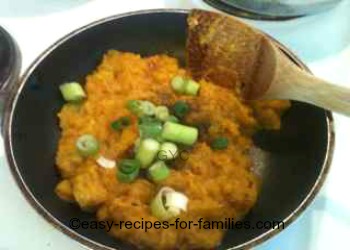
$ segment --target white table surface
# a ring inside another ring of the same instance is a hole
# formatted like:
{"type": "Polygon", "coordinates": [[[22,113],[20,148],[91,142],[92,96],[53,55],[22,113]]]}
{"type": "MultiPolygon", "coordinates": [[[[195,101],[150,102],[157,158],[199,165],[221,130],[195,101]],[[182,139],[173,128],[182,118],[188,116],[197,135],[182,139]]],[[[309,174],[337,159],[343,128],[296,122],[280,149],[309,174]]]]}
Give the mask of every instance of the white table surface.
{"type": "MultiPolygon", "coordinates": [[[[199,0],[124,0],[0,0],[0,25],[4,26],[16,39],[22,52],[24,69],[46,48],[65,34],[90,22],[114,14],[136,10],[155,8],[186,8],[199,7],[209,9],[211,8],[199,0]]],[[[277,236],[255,249],[258,250],[313,250],[350,249],[350,243],[347,237],[350,235],[350,200],[348,195],[350,188],[350,169],[347,162],[348,150],[350,135],[350,119],[335,114],[336,140],[335,152],[331,172],[324,187],[310,208],[293,224],[277,236]]],[[[273,22],[249,21],[270,34],[291,48],[313,71],[317,75],[331,81],[350,86],[350,1],[345,1],[340,5],[331,11],[315,16],[284,22],[273,22]]],[[[26,201],[16,185],[3,156],[3,146],[0,150],[0,188],[1,192],[0,207],[1,220],[0,235],[0,250],[44,249],[57,250],[65,249],[70,250],[86,249],[58,231],[41,217],[36,212],[26,201]]]]}

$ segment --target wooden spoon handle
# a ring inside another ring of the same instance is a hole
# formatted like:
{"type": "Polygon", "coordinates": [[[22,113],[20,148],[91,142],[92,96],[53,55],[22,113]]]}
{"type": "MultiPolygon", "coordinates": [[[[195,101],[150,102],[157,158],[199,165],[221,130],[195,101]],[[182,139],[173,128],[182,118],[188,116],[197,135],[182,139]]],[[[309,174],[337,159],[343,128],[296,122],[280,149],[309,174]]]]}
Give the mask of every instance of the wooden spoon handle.
{"type": "Polygon", "coordinates": [[[350,117],[350,89],[332,84],[305,72],[295,67],[289,67],[289,72],[284,74],[283,79],[277,79],[272,88],[267,91],[265,98],[275,98],[295,100],[312,104],[335,112],[341,113],[350,117]]]}
{"type": "Polygon", "coordinates": [[[270,86],[268,86],[266,91],[263,95],[263,99],[289,99],[308,103],[336,112],[341,113],[350,117],[350,89],[338,86],[316,77],[303,70],[298,67],[269,42],[266,42],[264,48],[269,54],[274,54],[276,59],[277,60],[270,60],[274,65],[270,66],[260,72],[266,73],[269,69],[274,69],[274,74],[266,74],[272,78],[263,78],[266,82],[271,82],[270,86]]]}

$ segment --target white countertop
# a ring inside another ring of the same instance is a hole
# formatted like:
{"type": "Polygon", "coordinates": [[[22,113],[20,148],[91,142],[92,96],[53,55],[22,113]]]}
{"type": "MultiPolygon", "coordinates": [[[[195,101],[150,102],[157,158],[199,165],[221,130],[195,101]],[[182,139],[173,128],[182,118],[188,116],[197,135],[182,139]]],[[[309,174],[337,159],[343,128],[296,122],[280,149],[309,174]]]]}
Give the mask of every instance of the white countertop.
{"type": "MultiPolygon", "coordinates": [[[[65,34],[90,22],[101,18],[119,13],[142,9],[159,8],[189,8],[198,7],[211,9],[199,0],[124,0],[0,0],[0,25],[4,26],[16,39],[22,52],[24,69],[46,48],[65,34]]],[[[350,243],[347,238],[350,233],[350,200],[347,195],[350,188],[350,168],[346,165],[350,135],[350,119],[335,114],[336,140],[335,152],[330,174],[324,187],[310,208],[293,224],[277,236],[260,246],[255,250],[311,250],[350,249],[350,243]]],[[[292,49],[313,71],[317,75],[331,81],[350,86],[350,2],[345,0],[341,5],[331,11],[315,16],[283,22],[248,21],[269,33],[292,49]]],[[[3,156],[2,144],[0,144],[0,188],[1,192],[0,209],[1,218],[0,237],[0,250],[44,249],[55,250],[79,250],[85,248],[58,231],[37,214],[35,210],[27,203],[16,185],[3,156]]]]}

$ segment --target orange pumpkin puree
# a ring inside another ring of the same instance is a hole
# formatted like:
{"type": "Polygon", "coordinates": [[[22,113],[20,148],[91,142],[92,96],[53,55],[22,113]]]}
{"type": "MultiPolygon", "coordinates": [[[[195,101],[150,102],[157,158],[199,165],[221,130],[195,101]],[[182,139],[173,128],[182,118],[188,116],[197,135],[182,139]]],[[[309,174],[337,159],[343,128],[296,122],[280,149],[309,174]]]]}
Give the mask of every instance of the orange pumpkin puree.
{"type": "MultiPolygon", "coordinates": [[[[196,221],[200,218],[210,221],[231,218],[239,219],[249,212],[256,202],[259,189],[259,179],[251,169],[252,163],[248,153],[253,145],[251,137],[257,128],[280,129],[280,114],[290,106],[289,101],[260,101],[248,104],[243,102],[234,92],[206,81],[199,81],[201,88],[198,96],[182,96],[175,94],[170,85],[171,79],[177,75],[186,75],[186,71],[180,67],[176,59],[163,54],[144,58],[137,54],[109,51],[97,69],[86,78],[85,90],[88,98],[80,105],[66,103],[58,114],[61,132],[56,159],[57,166],[62,178],[56,188],[57,195],[64,200],[74,202],[86,211],[95,211],[98,220],[121,221],[158,221],[151,213],[149,204],[161,187],[168,186],[186,195],[189,199],[187,212],[182,212],[178,218],[187,221],[196,221]],[[176,159],[171,166],[171,174],[167,179],[157,184],[141,177],[131,183],[120,183],[116,177],[116,169],[106,169],[99,166],[94,157],[81,157],[74,146],[78,137],[84,134],[93,134],[100,142],[100,155],[118,161],[129,156],[138,137],[137,118],[126,109],[127,100],[148,100],[157,105],[170,106],[178,100],[186,100],[191,107],[191,111],[186,117],[184,122],[198,127],[200,132],[199,140],[188,152],[186,159],[176,159]],[[229,147],[224,150],[212,150],[209,145],[210,139],[216,136],[224,136],[229,138],[229,147]],[[122,116],[131,116],[132,124],[118,133],[110,127],[111,122],[122,116]]],[[[226,232],[220,229],[151,229],[146,232],[139,229],[113,228],[110,232],[113,236],[140,247],[156,249],[209,249],[218,245],[226,232]]]]}

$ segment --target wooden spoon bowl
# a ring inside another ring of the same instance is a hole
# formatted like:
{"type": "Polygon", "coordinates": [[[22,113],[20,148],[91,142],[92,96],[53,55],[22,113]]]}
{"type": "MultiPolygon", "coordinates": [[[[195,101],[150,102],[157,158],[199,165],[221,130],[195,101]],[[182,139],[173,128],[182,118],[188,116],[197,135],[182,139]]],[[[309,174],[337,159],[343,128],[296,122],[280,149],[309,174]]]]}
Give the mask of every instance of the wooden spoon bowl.
{"type": "Polygon", "coordinates": [[[212,81],[217,84],[239,92],[243,98],[248,100],[265,99],[289,99],[308,103],[350,116],[350,90],[330,83],[316,77],[300,69],[287,58],[265,34],[233,17],[217,13],[200,10],[193,10],[188,17],[189,31],[188,30],[187,50],[188,66],[194,78],[204,78],[212,81]]]}

